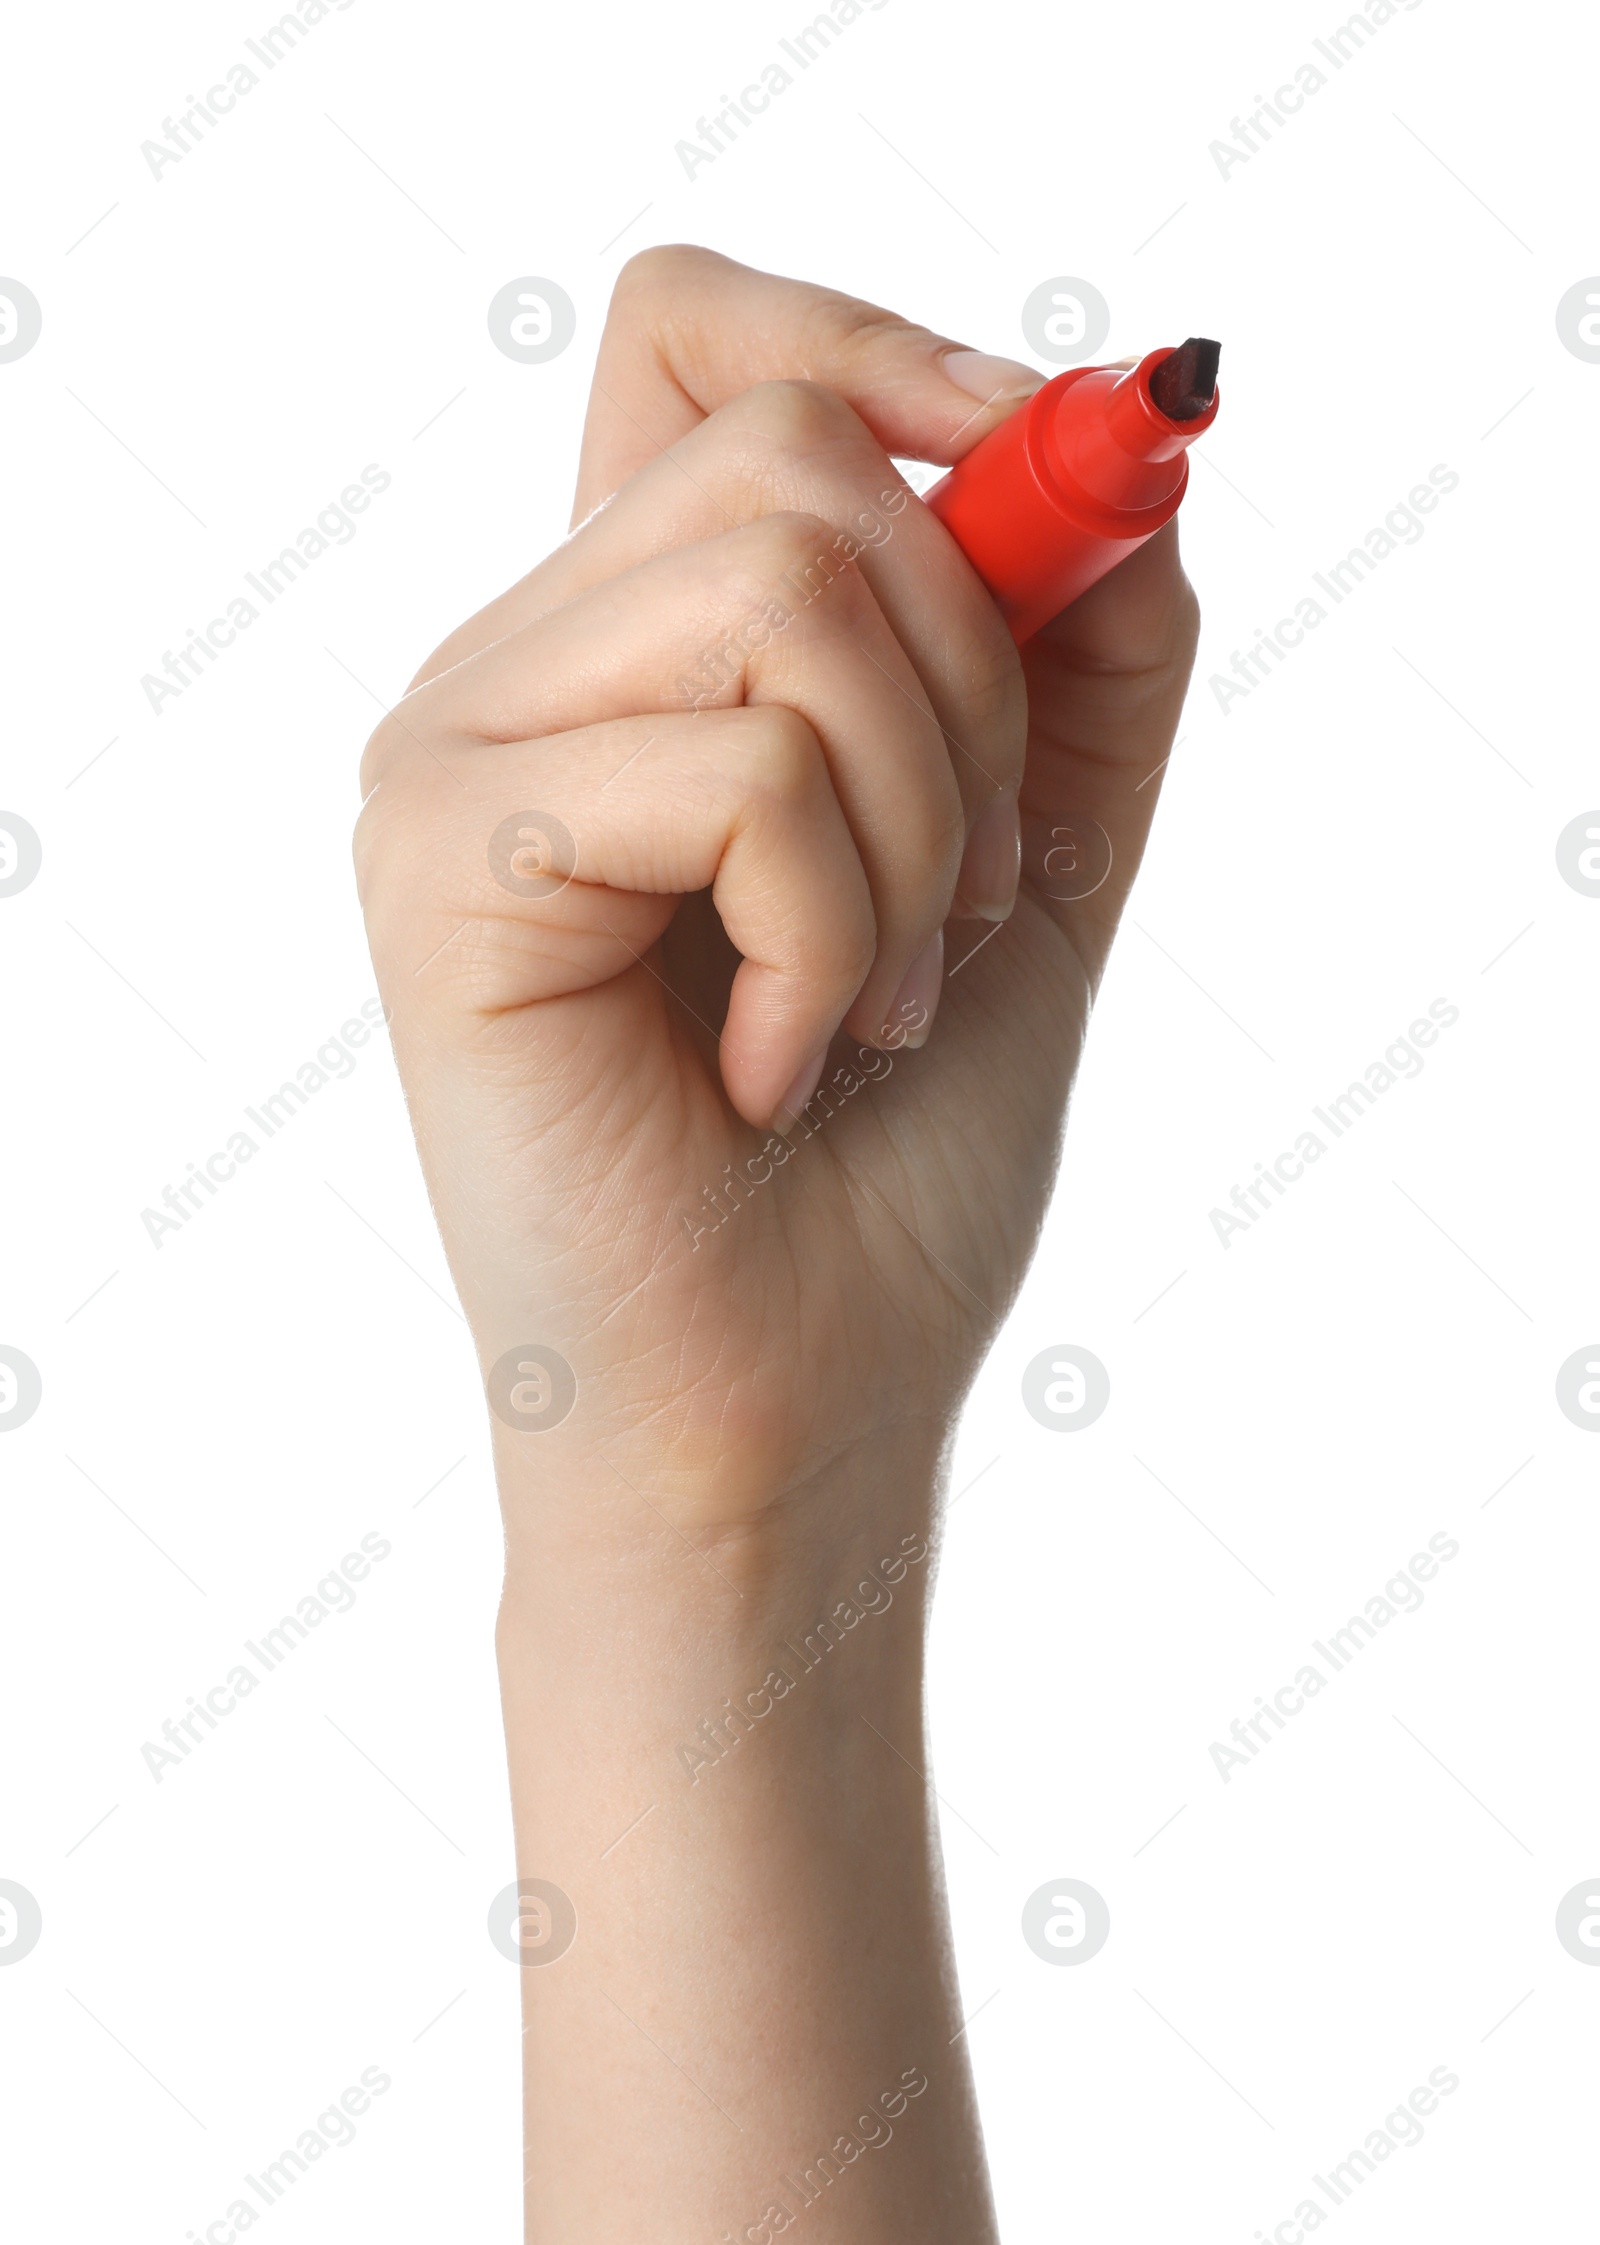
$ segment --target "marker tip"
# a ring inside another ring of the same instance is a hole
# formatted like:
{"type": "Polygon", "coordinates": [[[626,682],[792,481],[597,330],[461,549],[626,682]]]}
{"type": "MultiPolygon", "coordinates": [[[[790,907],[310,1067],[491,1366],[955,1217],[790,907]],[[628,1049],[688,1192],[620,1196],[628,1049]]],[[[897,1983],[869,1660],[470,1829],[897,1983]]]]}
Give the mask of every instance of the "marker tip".
{"type": "Polygon", "coordinates": [[[1210,407],[1216,392],[1220,344],[1210,339],[1191,336],[1154,369],[1149,379],[1150,398],[1169,419],[1181,422],[1196,419],[1210,407]]]}

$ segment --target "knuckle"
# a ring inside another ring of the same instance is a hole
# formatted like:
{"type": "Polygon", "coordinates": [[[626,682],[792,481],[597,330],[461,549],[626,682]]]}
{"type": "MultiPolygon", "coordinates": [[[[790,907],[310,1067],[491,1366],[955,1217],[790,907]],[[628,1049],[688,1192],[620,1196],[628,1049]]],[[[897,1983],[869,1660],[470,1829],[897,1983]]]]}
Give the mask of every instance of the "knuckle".
{"type": "Polygon", "coordinates": [[[960,740],[953,741],[952,753],[964,779],[978,782],[987,794],[996,779],[1006,786],[1020,779],[1025,760],[1029,718],[1027,688],[1019,654],[997,611],[975,636],[959,686],[965,731],[981,745],[977,755],[960,740]]]}
{"type": "Polygon", "coordinates": [[[358,769],[360,791],[364,801],[379,784],[394,773],[407,746],[406,730],[392,712],[383,717],[366,742],[358,769]]]}
{"type": "Polygon", "coordinates": [[[877,956],[879,931],[871,890],[858,862],[850,865],[826,892],[811,892],[806,900],[803,946],[820,979],[832,988],[836,1004],[845,1006],[869,977],[877,956]]]}
{"type": "Polygon", "coordinates": [[[755,385],[739,400],[741,417],[786,450],[802,453],[816,449],[844,436],[858,437],[862,428],[851,407],[838,394],[822,384],[796,378],[780,378],[755,385]]]}
{"type": "Polygon", "coordinates": [[[870,350],[888,339],[897,343],[926,341],[931,347],[939,340],[930,329],[882,307],[831,289],[819,289],[813,308],[814,319],[830,338],[845,345],[870,350]]]}
{"type": "MultiPolygon", "coordinates": [[[[841,818],[824,748],[809,720],[784,703],[748,705],[725,713],[740,778],[745,823],[791,840],[800,829],[822,836],[841,818]]],[[[870,973],[877,949],[877,926],[868,880],[852,845],[842,858],[831,860],[835,869],[820,890],[805,882],[796,893],[796,927],[804,929],[803,948],[816,973],[846,1001],[870,973]]]]}
{"type": "Polygon", "coordinates": [[[763,585],[809,565],[830,551],[837,538],[832,525],[819,515],[803,510],[784,509],[761,515],[732,535],[742,562],[751,569],[763,585]]]}
{"type": "MultiPolygon", "coordinates": [[[[352,831],[352,852],[359,894],[369,920],[389,910],[414,911],[423,897],[444,892],[449,872],[455,808],[443,783],[445,767],[415,754],[402,726],[395,726],[399,740],[386,744],[371,772],[363,759],[362,803],[352,831]]],[[[390,724],[387,719],[374,736],[375,743],[390,724]]]]}
{"type": "Polygon", "coordinates": [[[1201,609],[1199,599],[1188,577],[1180,571],[1174,593],[1171,628],[1177,661],[1186,668],[1191,667],[1198,648],[1201,623],[1201,609]]]}
{"type": "Polygon", "coordinates": [[[742,729],[747,732],[752,767],[760,793],[772,801],[781,815],[793,810],[829,783],[826,761],[819,738],[807,718],[783,703],[750,705],[735,714],[742,729]]]}
{"type": "Polygon", "coordinates": [[[859,599],[864,589],[835,528],[821,516],[802,510],[781,510],[758,516],[727,535],[722,548],[724,579],[721,596],[726,605],[744,612],[762,611],[775,621],[789,621],[793,611],[837,587],[834,598],[859,599]]]}
{"type": "Polygon", "coordinates": [[[394,778],[379,780],[366,794],[352,831],[352,852],[360,893],[364,903],[396,883],[396,877],[410,862],[416,851],[418,822],[413,805],[408,801],[406,789],[394,778]]]}
{"type": "Polygon", "coordinates": [[[872,970],[877,955],[877,929],[870,901],[863,886],[859,899],[841,909],[829,926],[833,939],[832,963],[838,992],[848,1000],[863,986],[872,970]]]}
{"type": "Polygon", "coordinates": [[[405,876],[410,853],[402,832],[402,823],[391,790],[379,785],[364,802],[353,829],[351,847],[357,896],[366,923],[369,945],[380,969],[396,947],[396,902],[414,886],[405,876]]]}
{"type": "Polygon", "coordinates": [[[669,303],[680,297],[684,288],[705,278],[713,268],[727,263],[716,253],[692,244],[654,245],[635,253],[624,264],[613,287],[612,312],[623,306],[631,310],[638,299],[665,298],[669,303]]]}

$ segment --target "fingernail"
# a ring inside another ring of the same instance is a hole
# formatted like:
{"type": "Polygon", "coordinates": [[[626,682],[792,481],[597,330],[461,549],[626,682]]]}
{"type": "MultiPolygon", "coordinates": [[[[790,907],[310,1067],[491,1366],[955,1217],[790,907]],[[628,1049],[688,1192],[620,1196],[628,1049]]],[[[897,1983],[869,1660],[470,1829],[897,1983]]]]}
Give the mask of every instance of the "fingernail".
{"type": "Polygon", "coordinates": [[[942,371],[955,385],[969,395],[988,403],[1006,396],[1031,394],[1042,386],[1046,378],[1024,364],[999,356],[964,348],[946,352],[941,361],[942,371]]]}
{"type": "Polygon", "coordinates": [[[944,941],[942,927],[917,957],[900,986],[880,1036],[895,1049],[918,1050],[926,1042],[940,998],[943,974],[944,941]]]}
{"type": "Polygon", "coordinates": [[[976,819],[966,845],[956,891],[957,908],[966,915],[994,922],[1006,921],[1014,908],[1020,876],[1021,844],[1017,797],[1008,793],[992,800],[976,819]]]}
{"type": "Polygon", "coordinates": [[[772,1128],[782,1137],[787,1138],[796,1126],[801,1113],[816,1090],[827,1056],[828,1047],[824,1046],[799,1072],[778,1104],[772,1119],[772,1128]]]}

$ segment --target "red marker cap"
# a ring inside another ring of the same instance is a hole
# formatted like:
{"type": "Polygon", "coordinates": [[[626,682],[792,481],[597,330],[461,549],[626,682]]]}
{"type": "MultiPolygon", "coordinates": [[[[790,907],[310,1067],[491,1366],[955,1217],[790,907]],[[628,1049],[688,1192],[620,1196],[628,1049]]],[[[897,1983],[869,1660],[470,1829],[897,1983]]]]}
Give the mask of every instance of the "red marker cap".
{"type": "Polygon", "coordinates": [[[1131,370],[1101,367],[1071,369],[1048,383],[927,493],[925,502],[943,522],[991,593],[1021,644],[1172,518],[1187,484],[1186,448],[1211,425],[1218,409],[1216,374],[1220,345],[1193,337],[1177,348],[1156,349],[1131,370]]]}

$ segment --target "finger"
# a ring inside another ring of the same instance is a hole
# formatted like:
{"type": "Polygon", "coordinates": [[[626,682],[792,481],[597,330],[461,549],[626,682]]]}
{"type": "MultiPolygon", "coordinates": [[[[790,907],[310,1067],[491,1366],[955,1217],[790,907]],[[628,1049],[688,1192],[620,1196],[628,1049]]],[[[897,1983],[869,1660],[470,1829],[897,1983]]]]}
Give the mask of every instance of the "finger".
{"type": "Polygon", "coordinates": [[[1144,848],[1189,682],[1198,632],[1198,605],[1181,565],[1175,519],[1042,630],[1023,651],[1030,706],[1030,731],[1022,799],[1024,886],[1070,928],[1092,976],[1098,977],[1144,848]]]}
{"type": "Polygon", "coordinates": [[[520,742],[644,710],[778,703],[801,713],[818,740],[869,884],[877,942],[847,1020],[855,1035],[879,1041],[895,1027],[903,1001],[937,995],[936,940],[951,904],[967,838],[962,799],[935,713],[858,567],[844,562],[819,570],[834,537],[827,523],[802,514],[770,514],[696,546],[676,548],[601,582],[441,675],[400,705],[405,726],[375,735],[372,770],[397,750],[408,757],[414,733],[520,742]]]}
{"type": "MultiPolygon", "coordinates": [[[[798,510],[834,525],[834,541],[807,559],[794,597],[813,598],[851,555],[907,657],[943,733],[973,845],[959,890],[966,908],[987,918],[1004,917],[1015,889],[1017,847],[1014,795],[1021,778],[1027,726],[1026,694],[1017,651],[992,599],[941,524],[911,493],[877,441],[846,401],[811,383],[777,381],[740,395],[635,474],[610,504],[534,572],[454,634],[423,672],[424,680],[662,549],[702,541],[730,525],[775,510],[798,510]]],[[[680,699],[694,698],[691,679],[680,699]]]]}
{"type": "Polygon", "coordinates": [[[568,1038],[583,1031],[561,999],[631,978],[660,1009],[683,1008],[672,1027],[687,1048],[700,1030],[717,1037],[727,1098],[748,1122],[786,1128],[811,1095],[830,1041],[873,960],[876,928],[868,882],[817,734],[793,710],[774,704],[601,722],[534,741],[494,742],[446,767],[416,750],[394,756],[364,805],[357,831],[358,877],[382,986],[391,1003],[412,1011],[444,992],[470,1012],[493,1020],[548,1005],[548,1091],[570,1097],[568,1038]],[[651,955],[683,895],[707,888],[741,958],[720,1032],[673,997],[651,955]]]}
{"type": "Polygon", "coordinates": [[[889,454],[948,464],[962,456],[1045,378],[1019,362],[975,352],[898,315],[838,291],[755,270],[699,247],[672,246],[648,250],[629,262],[618,279],[600,347],[582,450],[574,521],[580,521],[642,465],[732,398],[759,383],[796,376],[828,387],[849,402],[889,454]]]}

